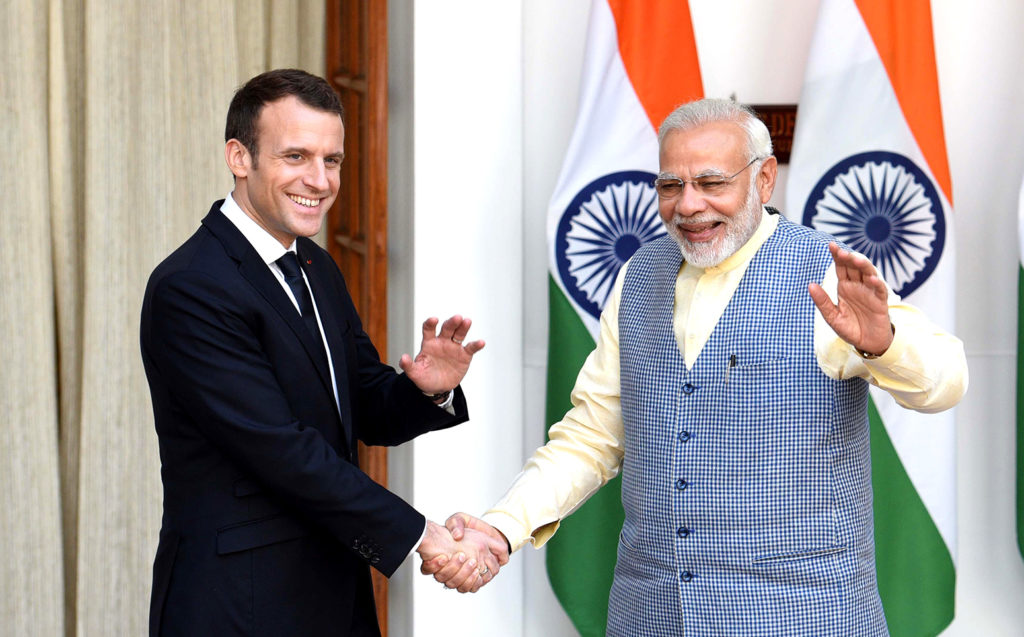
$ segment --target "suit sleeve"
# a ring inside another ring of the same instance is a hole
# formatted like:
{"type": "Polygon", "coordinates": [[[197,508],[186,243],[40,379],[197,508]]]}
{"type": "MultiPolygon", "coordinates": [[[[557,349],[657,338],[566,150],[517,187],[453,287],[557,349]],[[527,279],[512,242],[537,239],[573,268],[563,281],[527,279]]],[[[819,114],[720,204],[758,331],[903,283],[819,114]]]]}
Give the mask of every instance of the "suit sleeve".
{"type": "Polygon", "coordinates": [[[358,439],[369,445],[396,445],[406,442],[423,433],[447,428],[466,421],[468,417],[467,405],[461,387],[454,388],[453,415],[436,407],[406,375],[396,373],[393,368],[381,362],[377,350],[365,332],[342,277],[331,260],[335,299],[341,306],[341,315],[351,328],[353,349],[356,355],[355,377],[350,393],[352,404],[352,420],[358,439]]]}
{"type": "MultiPolygon", "coordinates": [[[[279,382],[278,375],[290,371],[271,364],[262,338],[271,327],[268,317],[248,310],[240,291],[230,289],[212,276],[194,271],[180,271],[156,282],[147,312],[151,322],[143,342],[144,351],[177,408],[189,417],[173,421],[181,428],[195,426],[199,434],[242,470],[255,478],[303,518],[326,530],[345,547],[359,551],[369,543],[373,545],[372,557],[361,556],[387,576],[394,572],[423,531],[424,517],[403,500],[375,482],[336,452],[318,428],[298,420],[279,382]]],[[[361,379],[369,393],[383,394],[373,400],[387,404],[389,391],[404,391],[380,369],[371,369],[368,379],[361,379]]],[[[191,435],[195,433],[169,431],[160,435],[191,435]]]]}

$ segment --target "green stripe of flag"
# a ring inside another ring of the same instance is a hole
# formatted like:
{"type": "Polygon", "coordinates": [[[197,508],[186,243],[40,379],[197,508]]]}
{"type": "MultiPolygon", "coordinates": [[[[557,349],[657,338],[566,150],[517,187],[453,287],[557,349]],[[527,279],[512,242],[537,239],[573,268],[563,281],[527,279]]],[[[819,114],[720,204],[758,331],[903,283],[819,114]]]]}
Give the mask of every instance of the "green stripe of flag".
{"type": "Polygon", "coordinates": [[[954,616],[955,570],[951,556],[938,530],[900,460],[873,401],[869,408],[877,572],[879,589],[890,633],[894,637],[934,637],[950,624],[954,616]]]}
{"type": "MultiPolygon", "coordinates": [[[[601,637],[605,635],[608,601],[616,558],[618,536],[624,517],[621,501],[620,479],[616,478],[593,496],[578,510],[562,522],[558,532],[547,544],[546,558],[548,575],[555,594],[582,637],[601,637]]],[[[571,405],[569,397],[580,368],[595,345],[593,338],[555,281],[549,277],[549,353],[548,360],[546,418],[549,423],[559,422],[571,405]]]]}

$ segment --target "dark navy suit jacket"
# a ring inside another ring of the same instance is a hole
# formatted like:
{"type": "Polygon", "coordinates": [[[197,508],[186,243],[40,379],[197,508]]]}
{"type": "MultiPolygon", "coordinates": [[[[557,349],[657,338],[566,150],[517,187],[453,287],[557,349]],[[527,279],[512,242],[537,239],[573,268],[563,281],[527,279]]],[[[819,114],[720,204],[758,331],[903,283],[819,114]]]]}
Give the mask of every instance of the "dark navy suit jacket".
{"type": "Polygon", "coordinates": [[[279,283],[239,230],[221,212],[217,201],[196,233],[154,270],[146,290],[141,321],[141,349],[152,398],[162,466],[164,511],[154,571],[150,619],[150,635],[378,635],[368,567],[391,576],[423,532],[425,518],[400,498],[371,480],[357,467],[356,440],[375,445],[397,445],[425,432],[452,426],[468,419],[463,394],[456,389],[454,416],[434,405],[412,382],[383,363],[363,329],[338,268],[325,250],[300,237],[297,244],[327,337],[337,379],[340,419],[323,351],[279,283]]]}

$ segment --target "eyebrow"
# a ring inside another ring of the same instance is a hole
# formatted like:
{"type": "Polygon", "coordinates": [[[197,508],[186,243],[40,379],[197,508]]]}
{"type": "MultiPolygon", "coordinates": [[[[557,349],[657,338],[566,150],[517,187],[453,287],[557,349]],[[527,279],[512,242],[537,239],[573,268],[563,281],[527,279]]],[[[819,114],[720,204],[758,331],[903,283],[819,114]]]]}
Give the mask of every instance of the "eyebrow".
{"type": "MultiPolygon", "coordinates": [[[[691,177],[690,181],[698,179],[702,179],[712,177],[725,177],[729,176],[726,172],[716,168],[706,168],[691,177]]],[[[671,179],[682,179],[674,173],[666,171],[658,172],[658,178],[671,179]]]]}
{"type": "MultiPolygon", "coordinates": [[[[293,153],[299,153],[305,155],[314,154],[308,148],[297,146],[292,146],[283,149],[277,150],[277,154],[282,155],[287,155],[293,153]]],[[[334,151],[326,154],[325,157],[334,157],[343,160],[345,155],[343,151],[339,150],[334,151]]]]}
{"type": "Polygon", "coordinates": [[[712,168],[707,168],[695,175],[692,179],[699,179],[711,177],[726,177],[729,175],[720,169],[712,168]]]}

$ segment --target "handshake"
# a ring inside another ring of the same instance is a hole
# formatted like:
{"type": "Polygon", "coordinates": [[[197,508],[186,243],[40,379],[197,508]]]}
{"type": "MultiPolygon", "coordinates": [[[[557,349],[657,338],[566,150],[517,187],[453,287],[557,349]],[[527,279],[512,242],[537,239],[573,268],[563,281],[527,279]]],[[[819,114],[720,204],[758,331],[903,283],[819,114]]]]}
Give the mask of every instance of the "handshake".
{"type": "Polygon", "coordinates": [[[450,589],[456,589],[463,593],[475,592],[488,583],[509,560],[509,543],[502,533],[482,520],[464,513],[457,513],[450,516],[443,527],[428,520],[426,533],[417,551],[422,559],[421,572],[426,575],[430,575],[450,589]]]}

